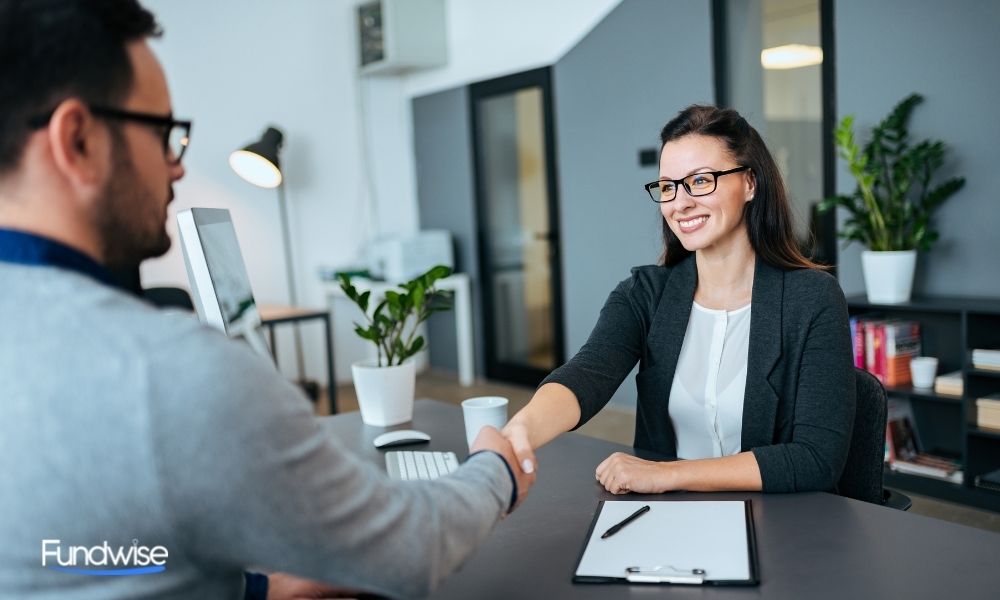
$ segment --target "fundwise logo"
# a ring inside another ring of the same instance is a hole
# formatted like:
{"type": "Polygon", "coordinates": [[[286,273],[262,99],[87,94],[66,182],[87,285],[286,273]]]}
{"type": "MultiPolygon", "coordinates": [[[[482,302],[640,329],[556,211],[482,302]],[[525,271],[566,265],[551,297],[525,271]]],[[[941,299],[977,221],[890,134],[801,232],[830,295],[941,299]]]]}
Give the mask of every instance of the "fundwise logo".
{"type": "Polygon", "coordinates": [[[112,547],[106,540],[100,545],[90,547],[82,546],[70,546],[64,549],[59,539],[42,539],[42,566],[64,572],[96,576],[119,576],[153,574],[165,571],[168,551],[164,546],[140,546],[137,539],[133,539],[131,546],[112,547]]]}

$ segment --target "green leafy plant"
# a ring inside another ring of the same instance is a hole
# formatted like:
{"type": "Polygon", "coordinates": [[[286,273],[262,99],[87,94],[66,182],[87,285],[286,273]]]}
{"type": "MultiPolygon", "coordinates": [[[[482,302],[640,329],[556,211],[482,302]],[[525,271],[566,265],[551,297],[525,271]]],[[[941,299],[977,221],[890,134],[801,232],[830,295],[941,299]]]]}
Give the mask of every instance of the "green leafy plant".
{"type": "Polygon", "coordinates": [[[438,265],[419,276],[398,286],[401,291],[389,290],[370,314],[368,310],[372,291],[359,293],[347,274],[338,274],[338,281],[346,296],[360,308],[367,321],[367,326],[355,322],[355,332],[362,338],[375,344],[378,349],[378,367],[399,365],[422,349],[425,343],[424,337],[416,335],[419,325],[435,312],[451,309],[451,292],[435,289],[434,283],[452,273],[452,268],[438,265]]]}
{"type": "Polygon", "coordinates": [[[853,194],[827,198],[817,207],[823,213],[839,205],[848,211],[848,217],[837,235],[843,239],[860,242],[873,251],[928,250],[939,237],[931,222],[932,213],[946,200],[963,187],[965,180],[961,177],[955,177],[935,186],[930,183],[934,173],[944,162],[945,147],[941,140],[925,140],[913,145],[909,141],[908,122],[914,107],[923,101],[923,97],[915,93],[902,100],[885,119],[873,128],[870,140],[862,149],[855,140],[853,115],[845,116],[835,131],[835,141],[840,157],[847,161],[851,173],[858,185],[853,194]]]}

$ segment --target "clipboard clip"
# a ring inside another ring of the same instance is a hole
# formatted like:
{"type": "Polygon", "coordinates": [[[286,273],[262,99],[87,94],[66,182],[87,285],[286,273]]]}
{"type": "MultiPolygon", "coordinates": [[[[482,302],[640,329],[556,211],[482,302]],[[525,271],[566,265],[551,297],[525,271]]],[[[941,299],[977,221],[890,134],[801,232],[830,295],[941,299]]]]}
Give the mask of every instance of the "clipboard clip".
{"type": "Polygon", "coordinates": [[[650,567],[643,567],[635,566],[626,568],[626,580],[635,583],[664,583],[698,585],[704,584],[706,571],[700,568],[688,569],[679,569],[670,565],[659,565],[650,567]]]}

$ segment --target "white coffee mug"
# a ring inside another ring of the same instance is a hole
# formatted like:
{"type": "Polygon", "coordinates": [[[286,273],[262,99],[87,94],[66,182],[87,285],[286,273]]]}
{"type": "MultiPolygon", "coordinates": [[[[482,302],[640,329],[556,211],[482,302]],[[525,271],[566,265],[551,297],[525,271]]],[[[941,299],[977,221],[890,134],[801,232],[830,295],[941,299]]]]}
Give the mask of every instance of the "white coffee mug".
{"type": "Polygon", "coordinates": [[[910,366],[912,382],[913,386],[919,388],[929,388],[933,387],[936,373],[938,366],[938,359],[934,357],[915,357],[911,359],[910,366]]]}
{"type": "Polygon", "coordinates": [[[499,430],[507,423],[507,416],[508,398],[496,396],[471,397],[462,403],[467,443],[471,447],[481,428],[485,426],[492,426],[499,430]]]}

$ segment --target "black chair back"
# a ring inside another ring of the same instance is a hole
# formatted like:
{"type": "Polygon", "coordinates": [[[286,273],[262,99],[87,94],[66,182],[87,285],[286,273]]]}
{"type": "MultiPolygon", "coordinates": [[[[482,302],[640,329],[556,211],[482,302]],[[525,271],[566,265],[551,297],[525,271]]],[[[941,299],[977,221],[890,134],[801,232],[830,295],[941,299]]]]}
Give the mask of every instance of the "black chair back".
{"type": "Polygon", "coordinates": [[[849,451],[843,474],[838,483],[838,492],[843,496],[877,504],[884,504],[883,483],[883,470],[887,408],[886,392],[880,381],[870,373],[862,369],[855,368],[857,405],[849,451]]]}
{"type": "Polygon", "coordinates": [[[190,296],[186,290],[176,287],[155,287],[142,290],[142,295],[147,301],[156,306],[162,308],[173,307],[194,311],[194,307],[190,296]]]}

